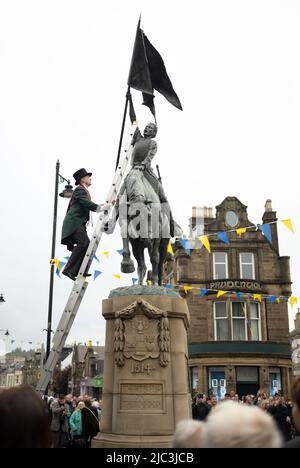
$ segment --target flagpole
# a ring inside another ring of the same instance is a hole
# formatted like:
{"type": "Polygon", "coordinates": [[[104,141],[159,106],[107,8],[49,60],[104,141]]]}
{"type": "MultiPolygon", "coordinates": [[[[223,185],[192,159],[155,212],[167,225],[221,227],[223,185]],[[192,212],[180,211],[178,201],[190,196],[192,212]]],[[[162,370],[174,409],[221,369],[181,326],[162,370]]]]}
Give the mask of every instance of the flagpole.
{"type": "Polygon", "coordinates": [[[129,99],[130,87],[129,85],[128,88],[126,96],[126,100],[125,105],[123,118],[121,131],[119,143],[117,158],[116,167],[116,171],[118,168],[119,164],[123,138],[125,126],[127,112],[129,99]]]}

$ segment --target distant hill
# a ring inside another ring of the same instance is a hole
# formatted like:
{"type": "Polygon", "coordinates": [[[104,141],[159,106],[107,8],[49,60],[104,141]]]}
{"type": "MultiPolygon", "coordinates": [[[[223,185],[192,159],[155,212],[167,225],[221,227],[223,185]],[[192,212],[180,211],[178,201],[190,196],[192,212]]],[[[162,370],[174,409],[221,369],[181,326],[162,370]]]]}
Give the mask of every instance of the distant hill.
{"type": "Polygon", "coordinates": [[[33,358],[35,355],[35,350],[32,349],[27,351],[19,347],[15,348],[17,349],[11,351],[11,352],[6,354],[6,357],[9,358],[22,357],[33,358]]]}

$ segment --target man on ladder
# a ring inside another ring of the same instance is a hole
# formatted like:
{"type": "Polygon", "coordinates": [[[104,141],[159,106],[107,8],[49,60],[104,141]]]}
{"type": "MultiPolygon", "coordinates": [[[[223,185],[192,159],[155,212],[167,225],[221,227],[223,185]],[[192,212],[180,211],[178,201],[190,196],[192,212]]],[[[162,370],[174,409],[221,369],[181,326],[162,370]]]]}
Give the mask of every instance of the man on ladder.
{"type": "MultiPolygon", "coordinates": [[[[70,201],[66,215],[63,223],[62,232],[62,244],[67,246],[68,250],[72,252],[71,256],[62,273],[66,276],[75,281],[81,265],[86,253],[90,242],[86,230],[86,226],[90,218],[90,211],[98,212],[110,209],[111,205],[107,203],[100,205],[93,203],[88,189],[91,185],[91,179],[92,173],[82,168],[75,172],[73,176],[77,186],[70,201]]],[[[83,276],[90,276],[87,271],[83,276]]]]}

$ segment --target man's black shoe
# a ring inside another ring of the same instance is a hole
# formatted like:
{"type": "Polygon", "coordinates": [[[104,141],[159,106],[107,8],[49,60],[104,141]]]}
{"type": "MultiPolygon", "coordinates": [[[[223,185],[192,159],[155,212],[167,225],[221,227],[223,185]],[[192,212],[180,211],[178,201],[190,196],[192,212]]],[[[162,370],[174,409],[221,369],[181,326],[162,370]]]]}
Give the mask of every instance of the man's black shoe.
{"type": "Polygon", "coordinates": [[[70,272],[66,271],[67,272],[63,271],[62,274],[63,274],[69,278],[73,281],[77,280],[76,279],[75,275],[70,272]]]}

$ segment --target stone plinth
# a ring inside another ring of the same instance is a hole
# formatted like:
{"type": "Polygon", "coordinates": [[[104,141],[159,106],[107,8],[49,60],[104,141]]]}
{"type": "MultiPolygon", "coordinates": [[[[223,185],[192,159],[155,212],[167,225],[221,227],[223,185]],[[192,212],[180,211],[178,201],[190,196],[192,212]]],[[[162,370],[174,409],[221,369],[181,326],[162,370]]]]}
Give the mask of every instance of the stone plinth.
{"type": "Polygon", "coordinates": [[[103,315],[107,322],[106,331],[104,374],[104,384],[102,404],[101,434],[94,440],[94,447],[107,447],[111,448],[126,447],[149,447],[154,448],[169,447],[178,421],[190,418],[190,405],[187,342],[187,329],[189,325],[189,313],[186,301],[175,292],[165,288],[136,286],[129,288],[121,288],[112,292],[108,300],[103,301],[103,315]]]}

